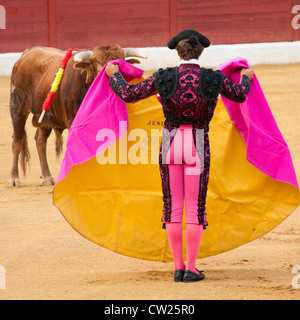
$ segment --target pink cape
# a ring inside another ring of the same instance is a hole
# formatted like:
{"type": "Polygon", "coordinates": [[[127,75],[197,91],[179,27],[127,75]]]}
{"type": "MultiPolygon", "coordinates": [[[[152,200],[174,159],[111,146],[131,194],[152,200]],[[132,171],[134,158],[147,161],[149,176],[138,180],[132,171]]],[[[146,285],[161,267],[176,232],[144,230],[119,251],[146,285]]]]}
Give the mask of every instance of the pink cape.
{"type": "MultiPolygon", "coordinates": [[[[69,132],[66,144],[66,152],[60,170],[56,184],[65,178],[72,167],[75,165],[83,163],[102,152],[122,136],[128,129],[128,117],[126,104],[114,93],[109,84],[109,78],[105,72],[105,65],[99,73],[89,89],[83,101],[73,122],[69,132]],[[112,130],[115,134],[109,139],[109,143],[102,143],[103,147],[101,149],[101,141],[97,140],[97,135],[100,129],[105,129],[112,130]],[[127,127],[119,127],[120,121],[127,121],[127,127]]],[[[127,82],[137,78],[141,78],[144,71],[122,60],[110,61],[114,64],[118,63],[122,74],[127,82]]]]}
{"type": "MultiPolygon", "coordinates": [[[[109,79],[102,70],[87,93],[70,130],[67,142],[66,151],[56,185],[53,191],[53,203],[61,212],[69,224],[80,234],[91,241],[105,248],[134,258],[157,261],[172,261],[172,256],[165,231],[161,227],[161,211],[162,205],[161,182],[158,165],[135,165],[131,163],[127,165],[99,165],[95,158],[110,145],[106,142],[101,142],[99,133],[104,129],[110,129],[115,140],[108,140],[111,145],[129,130],[126,125],[130,120],[129,128],[142,127],[149,133],[154,129],[161,129],[161,121],[163,117],[161,106],[154,97],[137,105],[126,104],[114,94],[109,85],[109,79]],[[140,106],[143,112],[137,112],[140,106]],[[159,127],[155,125],[157,120],[159,127]]],[[[220,102],[211,126],[211,135],[218,134],[214,151],[215,166],[212,171],[210,190],[207,201],[208,211],[212,213],[209,219],[210,226],[203,240],[198,258],[215,255],[235,248],[258,238],[273,229],[287,217],[300,204],[300,195],[288,149],[278,129],[262,93],[254,78],[248,102],[243,105],[224,100],[230,116],[236,125],[227,126],[228,116],[220,102]],[[225,144],[219,134],[221,129],[225,132],[225,144]],[[254,166],[244,159],[246,150],[248,159],[254,166]],[[219,121],[218,116],[224,117],[225,121],[219,121]],[[232,154],[232,150],[238,150],[238,154],[232,154]],[[281,179],[290,183],[285,183],[274,179],[281,179]],[[259,169],[274,178],[261,173],[259,169]],[[232,165],[232,170],[227,169],[232,165]]],[[[123,61],[118,61],[122,73],[127,81],[142,75],[143,71],[132,66],[123,61]]],[[[222,71],[235,78],[235,71],[243,65],[243,60],[223,65],[222,71]]]]}
{"type": "MultiPolygon", "coordinates": [[[[297,180],[290,152],[288,147],[278,127],[255,74],[251,82],[251,89],[247,99],[244,103],[233,102],[222,96],[222,100],[231,119],[241,134],[246,145],[247,159],[249,162],[261,171],[272,178],[293,185],[299,189],[297,180]]],[[[238,84],[240,77],[240,68],[249,68],[247,60],[243,58],[238,58],[225,63],[219,64],[218,69],[224,73],[228,78],[238,84]]]]}

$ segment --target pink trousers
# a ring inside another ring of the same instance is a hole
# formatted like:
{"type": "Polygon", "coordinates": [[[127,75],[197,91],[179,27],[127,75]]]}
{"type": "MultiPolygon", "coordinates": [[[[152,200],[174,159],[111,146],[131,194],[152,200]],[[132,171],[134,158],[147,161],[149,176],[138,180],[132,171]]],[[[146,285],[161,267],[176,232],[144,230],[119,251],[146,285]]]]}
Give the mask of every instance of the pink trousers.
{"type": "Polygon", "coordinates": [[[180,125],[172,139],[169,131],[165,133],[162,149],[166,152],[166,157],[162,156],[160,165],[163,189],[164,207],[164,214],[163,221],[165,222],[168,239],[172,253],[175,269],[188,270],[198,273],[195,265],[201,241],[203,228],[205,228],[207,224],[205,213],[205,204],[210,161],[209,142],[207,132],[201,135],[192,125],[180,125]],[[184,206],[186,215],[186,253],[187,259],[186,266],[183,259],[182,238],[182,226],[184,206]],[[166,141],[170,139],[170,146],[166,141]]]}
{"type": "Polygon", "coordinates": [[[163,189],[164,203],[165,201],[163,222],[171,222],[182,223],[183,219],[183,211],[185,206],[186,223],[193,224],[201,224],[205,226],[207,223],[205,215],[205,206],[209,166],[209,144],[207,135],[202,134],[202,138],[196,138],[196,131],[192,125],[180,125],[176,132],[174,137],[167,152],[165,163],[161,165],[161,170],[163,189]]]}

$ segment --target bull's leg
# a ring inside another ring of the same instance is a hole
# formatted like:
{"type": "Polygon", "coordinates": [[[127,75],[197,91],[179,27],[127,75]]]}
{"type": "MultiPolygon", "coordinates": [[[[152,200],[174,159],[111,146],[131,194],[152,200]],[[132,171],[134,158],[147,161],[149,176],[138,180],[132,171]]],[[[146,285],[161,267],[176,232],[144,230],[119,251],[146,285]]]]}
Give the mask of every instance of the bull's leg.
{"type": "Polygon", "coordinates": [[[26,169],[26,164],[29,160],[29,155],[27,143],[27,139],[25,129],[25,125],[28,115],[27,111],[22,114],[17,113],[12,116],[12,120],[14,132],[12,137],[13,139],[12,145],[13,161],[12,167],[10,175],[10,179],[7,186],[11,187],[15,186],[20,187],[19,173],[18,164],[20,154],[22,154],[22,163],[24,174],[26,169]]]}
{"type": "Polygon", "coordinates": [[[50,172],[47,160],[47,140],[51,133],[52,129],[48,128],[41,127],[37,129],[35,136],[36,144],[38,152],[40,163],[42,182],[43,185],[46,185],[51,186],[55,184],[55,181],[50,172]]]}
{"type": "Polygon", "coordinates": [[[13,156],[13,162],[11,171],[10,175],[10,179],[8,183],[8,186],[11,187],[15,186],[19,187],[21,186],[19,178],[19,172],[18,165],[19,157],[22,147],[22,138],[16,137],[15,133],[13,136],[12,148],[13,156]]]}

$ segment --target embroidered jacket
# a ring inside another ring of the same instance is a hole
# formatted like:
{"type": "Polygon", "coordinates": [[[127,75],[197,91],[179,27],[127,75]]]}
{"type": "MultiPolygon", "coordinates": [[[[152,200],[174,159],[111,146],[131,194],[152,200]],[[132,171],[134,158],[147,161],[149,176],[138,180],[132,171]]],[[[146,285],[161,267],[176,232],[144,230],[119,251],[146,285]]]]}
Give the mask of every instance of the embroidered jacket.
{"type": "Polygon", "coordinates": [[[186,63],[174,68],[161,69],[145,80],[137,84],[129,85],[118,71],[110,79],[110,84],[115,93],[125,102],[137,102],[159,92],[162,102],[164,115],[166,119],[165,126],[169,129],[178,128],[180,124],[191,124],[197,128],[201,128],[208,129],[208,125],[212,118],[216,106],[218,95],[221,94],[231,100],[243,103],[246,99],[251,87],[251,83],[248,77],[244,75],[240,84],[236,84],[228,79],[223,73],[210,69],[200,68],[199,64],[190,63],[186,63]]]}

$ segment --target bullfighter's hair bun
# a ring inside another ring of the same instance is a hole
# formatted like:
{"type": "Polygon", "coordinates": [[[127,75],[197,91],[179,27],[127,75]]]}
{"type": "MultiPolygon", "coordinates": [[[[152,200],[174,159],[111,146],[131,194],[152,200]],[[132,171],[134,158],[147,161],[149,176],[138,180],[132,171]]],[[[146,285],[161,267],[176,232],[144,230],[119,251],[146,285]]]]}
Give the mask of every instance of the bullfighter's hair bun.
{"type": "Polygon", "coordinates": [[[196,39],[199,41],[202,46],[206,48],[210,46],[211,43],[209,39],[200,33],[194,30],[184,30],[180,32],[179,33],[169,40],[168,44],[167,44],[169,49],[175,49],[180,41],[185,39],[189,39],[189,43],[193,45],[196,39]]]}

